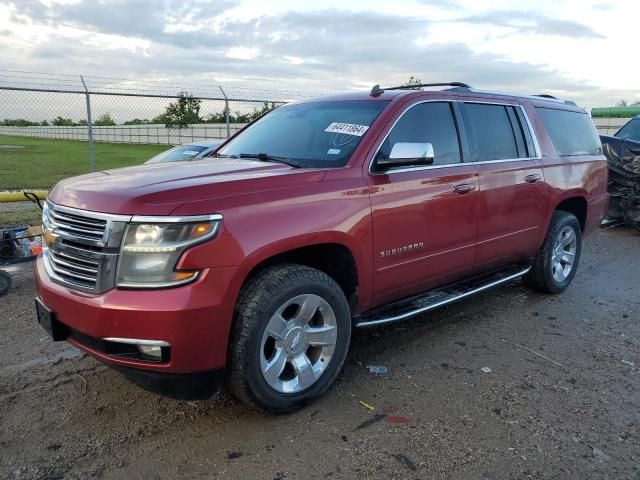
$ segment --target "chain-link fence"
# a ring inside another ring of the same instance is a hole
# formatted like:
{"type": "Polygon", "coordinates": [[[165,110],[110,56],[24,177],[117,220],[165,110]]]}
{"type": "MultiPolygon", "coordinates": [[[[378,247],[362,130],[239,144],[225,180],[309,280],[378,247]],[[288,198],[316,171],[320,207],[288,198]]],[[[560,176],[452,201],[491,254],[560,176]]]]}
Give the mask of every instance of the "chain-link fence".
{"type": "MultiPolygon", "coordinates": [[[[224,139],[232,135],[253,119],[269,110],[294,99],[309,96],[291,92],[272,92],[211,85],[183,85],[159,81],[142,82],[103,78],[31,73],[0,70],[0,135],[88,141],[93,152],[93,142],[141,144],[173,145],[208,139],[224,139]]],[[[92,169],[96,161],[91,158],[92,169]]]]}

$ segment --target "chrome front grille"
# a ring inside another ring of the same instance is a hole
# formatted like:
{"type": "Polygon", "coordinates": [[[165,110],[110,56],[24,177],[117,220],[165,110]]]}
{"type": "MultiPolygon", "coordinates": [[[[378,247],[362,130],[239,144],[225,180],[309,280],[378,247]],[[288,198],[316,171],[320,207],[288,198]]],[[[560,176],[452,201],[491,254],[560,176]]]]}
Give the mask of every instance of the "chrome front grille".
{"type": "Polygon", "coordinates": [[[100,264],[99,260],[94,259],[68,251],[48,249],[48,256],[49,264],[57,275],[72,284],[76,284],[86,288],[95,289],[99,271],[100,264]]]}
{"type": "Polygon", "coordinates": [[[51,208],[49,210],[49,217],[54,227],[61,233],[80,238],[96,241],[103,241],[107,225],[107,220],[78,215],[67,212],[61,212],[51,208]]]}
{"type": "Polygon", "coordinates": [[[44,263],[50,277],[57,282],[79,290],[101,293],[115,286],[117,264],[120,245],[125,227],[132,217],[92,212],[59,206],[47,201],[43,213],[43,223],[46,246],[43,250],[44,263]]]}

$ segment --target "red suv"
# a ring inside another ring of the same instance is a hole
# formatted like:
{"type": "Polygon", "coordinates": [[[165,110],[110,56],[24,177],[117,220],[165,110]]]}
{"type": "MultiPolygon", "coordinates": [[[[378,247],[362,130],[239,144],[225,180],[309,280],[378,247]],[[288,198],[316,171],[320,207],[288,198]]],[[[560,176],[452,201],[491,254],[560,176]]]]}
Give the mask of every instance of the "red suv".
{"type": "Polygon", "coordinates": [[[531,287],[550,294],[563,291],[573,279],[580,259],[582,239],[600,224],[607,204],[607,165],[591,118],[573,103],[546,96],[521,97],[475,90],[464,84],[452,83],[443,91],[408,90],[401,87],[326,97],[282,106],[251,123],[203,161],[157,164],[95,173],[62,181],[50,192],[43,218],[47,247],[37,262],[38,320],[55,340],[65,340],[121,371],[142,386],[175,397],[203,398],[213,393],[223,378],[238,397],[259,408],[280,412],[292,411],[326,391],[336,378],[347,355],[352,329],[397,322],[520,277],[531,287]]]}

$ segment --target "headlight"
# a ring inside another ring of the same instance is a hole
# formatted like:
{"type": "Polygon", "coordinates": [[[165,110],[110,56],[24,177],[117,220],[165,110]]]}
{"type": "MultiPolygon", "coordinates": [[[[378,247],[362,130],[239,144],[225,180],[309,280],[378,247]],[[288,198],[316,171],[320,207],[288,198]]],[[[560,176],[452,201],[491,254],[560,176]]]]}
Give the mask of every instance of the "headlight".
{"type": "Polygon", "coordinates": [[[158,288],[174,286],[190,282],[196,279],[199,271],[176,271],[175,268],[181,256],[188,248],[212,238],[217,234],[220,224],[219,216],[204,217],[196,217],[193,222],[188,218],[180,218],[178,222],[173,222],[167,218],[166,223],[157,221],[163,217],[153,218],[154,223],[142,221],[147,219],[134,219],[127,227],[122,245],[117,274],[117,285],[121,287],[142,288],[158,288]]]}

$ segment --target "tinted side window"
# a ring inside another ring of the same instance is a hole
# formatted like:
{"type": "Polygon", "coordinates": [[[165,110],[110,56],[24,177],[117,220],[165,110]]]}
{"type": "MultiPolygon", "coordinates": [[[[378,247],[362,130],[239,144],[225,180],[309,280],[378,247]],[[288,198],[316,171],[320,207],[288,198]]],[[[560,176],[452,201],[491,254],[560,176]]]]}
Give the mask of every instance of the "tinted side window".
{"type": "MultiPolygon", "coordinates": [[[[465,108],[467,116],[478,149],[477,161],[485,161],[507,159],[514,159],[528,155],[519,155],[514,129],[506,107],[501,105],[466,103],[465,108]]],[[[519,136],[521,145],[523,140],[519,136]]]]}
{"type": "Polygon", "coordinates": [[[433,145],[435,155],[433,165],[439,165],[457,163],[461,161],[460,147],[457,130],[450,102],[430,102],[416,105],[410,108],[399,120],[393,128],[379,150],[376,159],[387,159],[395,142],[406,142],[429,143],[433,145]]]}
{"type": "Polygon", "coordinates": [[[597,132],[590,117],[585,113],[576,112],[537,107],[536,110],[542,121],[559,155],[563,156],[572,155],[598,155],[602,153],[602,149],[597,132]]]}

